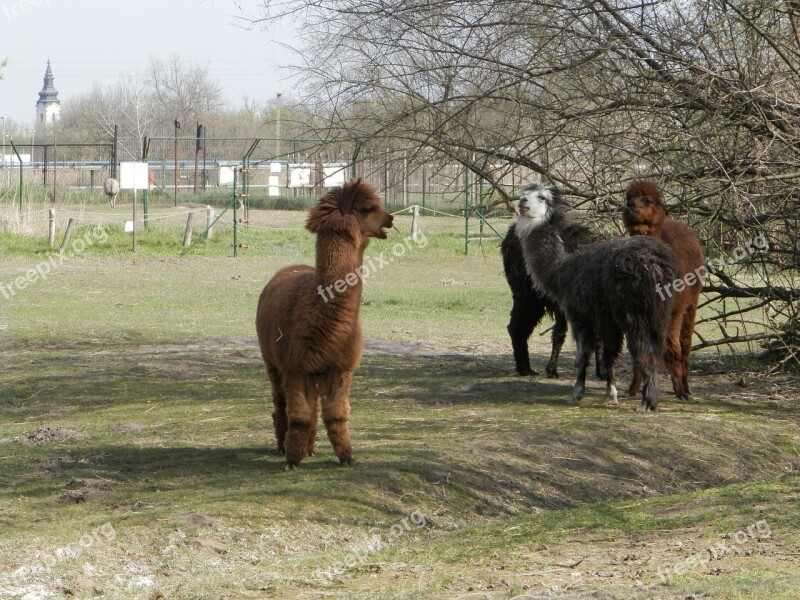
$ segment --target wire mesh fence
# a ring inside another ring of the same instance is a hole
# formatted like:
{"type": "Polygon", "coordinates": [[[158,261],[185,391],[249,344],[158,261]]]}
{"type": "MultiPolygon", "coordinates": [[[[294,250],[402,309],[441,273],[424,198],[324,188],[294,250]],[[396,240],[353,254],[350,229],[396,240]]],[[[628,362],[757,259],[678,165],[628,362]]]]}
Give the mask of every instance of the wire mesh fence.
{"type": "MultiPolygon", "coordinates": [[[[19,159],[9,144],[0,146],[0,201],[16,194],[21,178],[22,188],[52,188],[51,196],[57,196],[59,188],[101,190],[105,179],[119,176],[119,161],[144,161],[148,163],[149,187],[154,202],[166,205],[182,202],[224,203],[231,194],[234,169],[247,166],[249,194],[253,205],[268,208],[306,208],[328,188],[339,185],[352,176],[361,176],[379,190],[388,206],[395,209],[416,204],[452,214],[463,214],[464,210],[486,204],[492,190],[461,165],[441,158],[424,148],[365,150],[341,143],[326,143],[319,140],[230,138],[158,137],[154,138],[107,140],[94,143],[63,143],[53,139],[24,141],[17,144],[19,159]]],[[[497,181],[510,192],[532,174],[521,167],[506,167],[497,181]]],[[[103,194],[95,194],[97,201],[103,201],[103,194]]]]}

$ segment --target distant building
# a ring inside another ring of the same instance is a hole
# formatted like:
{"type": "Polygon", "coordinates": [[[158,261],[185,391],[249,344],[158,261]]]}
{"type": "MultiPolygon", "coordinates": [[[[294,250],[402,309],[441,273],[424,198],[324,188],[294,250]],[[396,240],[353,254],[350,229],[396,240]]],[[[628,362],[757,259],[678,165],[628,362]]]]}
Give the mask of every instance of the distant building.
{"type": "Polygon", "coordinates": [[[48,59],[43,88],[39,93],[39,99],[36,104],[36,110],[37,114],[36,119],[37,126],[55,123],[60,117],[60,101],[58,98],[58,93],[54,87],[53,83],[54,79],[50,63],[48,59]]]}

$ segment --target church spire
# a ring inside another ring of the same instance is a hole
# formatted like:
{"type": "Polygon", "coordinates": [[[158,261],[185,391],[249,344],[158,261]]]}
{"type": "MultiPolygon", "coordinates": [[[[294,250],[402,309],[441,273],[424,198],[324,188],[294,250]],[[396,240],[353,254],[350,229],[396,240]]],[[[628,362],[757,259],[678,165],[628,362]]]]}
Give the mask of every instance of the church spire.
{"type": "Polygon", "coordinates": [[[58,93],[54,86],[54,78],[51,66],[50,60],[48,59],[42,90],[39,93],[39,98],[36,104],[37,112],[37,124],[51,123],[55,122],[60,117],[60,101],[58,98],[58,93]]]}

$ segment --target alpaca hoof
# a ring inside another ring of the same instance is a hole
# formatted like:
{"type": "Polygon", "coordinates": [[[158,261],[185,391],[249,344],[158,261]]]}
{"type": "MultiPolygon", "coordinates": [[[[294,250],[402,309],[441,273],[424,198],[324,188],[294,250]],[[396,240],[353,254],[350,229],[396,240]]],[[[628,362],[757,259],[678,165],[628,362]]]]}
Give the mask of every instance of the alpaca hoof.
{"type": "Polygon", "coordinates": [[[567,402],[568,405],[575,406],[579,405],[581,398],[577,398],[573,397],[574,398],[570,398],[567,402]]]}
{"type": "Polygon", "coordinates": [[[607,391],[606,396],[607,400],[606,405],[616,406],[619,404],[618,397],[618,391],[615,385],[611,385],[607,391]]]}
{"type": "Polygon", "coordinates": [[[340,459],[340,466],[345,467],[349,467],[354,466],[355,462],[352,458],[348,459],[340,459]]]}
{"type": "Polygon", "coordinates": [[[642,404],[638,407],[637,407],[636,411],[640,413],[655,412],[657,408],[642,404]]]}
{"type": "Polygon", "coordinates": [[[292,471],[297,469],[297,465],[292,464],[290,463],[286,463],[283,468],[283,471],[292,471]]]}
{"type": "Polygon", "coordinates": [[[316,456],[316,452],[313,450],[309,450],[307,454],[308,457],[314,457],[316,456]]]}
{"type": "Polygon", "coordinates": [[[690,400],[691,394],[688,389],[679,388],[674,390],[674,394],[678,399],[683,400],[690,400]]]}
{"type": "Polygon", "coordinates": [[[523,369],[517,369],[517,375],[522,376],[537,376],[540,374],[539,373],[530,368],[527,368],[523,369]]]}
{"type": "Polygon", "coordinates": [[[560,378],[558,373],[557,370],[547,370],[547,378],[551,379],[555,378],[556,379],[560,378]]]}

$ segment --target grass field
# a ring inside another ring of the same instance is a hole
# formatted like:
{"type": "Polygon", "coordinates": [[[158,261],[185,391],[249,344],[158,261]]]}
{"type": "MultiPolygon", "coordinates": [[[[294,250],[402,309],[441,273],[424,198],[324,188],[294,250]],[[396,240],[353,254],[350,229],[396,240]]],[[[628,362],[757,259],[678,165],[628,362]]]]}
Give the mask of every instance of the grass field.
{"type": "MultiPolygon", "coordinates": [[[[459,598],[796,598],[800,583],[800,467],[797,378],[789,375],[764,376],[745,354],[697,352],[693,369],[694,399],[680,403],[665,393],[659,414],[636,415],[633,400],[606,407],[601,383],[594,380],[580,408],[566,406],[571,387],[571,345],[563,351],[560,380],[515,377],[505,328],[511,303],[495,240],[463,256],[463,220],[423,219],[426,243],[408,246],[400,257],[391,250],[408,235],[409,217],[399,217],[399,232],[369,248],[392,259],[365,286],[362,313],[367,349],[351,397],[356,467],[340,468],[322,431],[318,435],[318,455],[284,474],[271,429],[269,388],[255,341],[253,321],[257,294],[271,274],[284,264],[313,261],[313,239],[302,230],[304,213],[254,211],[239,259],[231,257],[229,226],[182,258],[180,221],[143,232],[135,256],[119,224],[124,212],[97,208],[107,234],[50,272],[21,288],[15,282],[51,257],[44,238],[0,233],[0,282],[15,293],[0,301],[0,598],[459,598]]],[[[543,371],[549,336],[533,333],[534,366],[543,371]]],[[[88,218],[72,239],[93,234],[88,218]]],[[[630,377],[626,356],[622,358],[620,380],[630,377]]]]}

